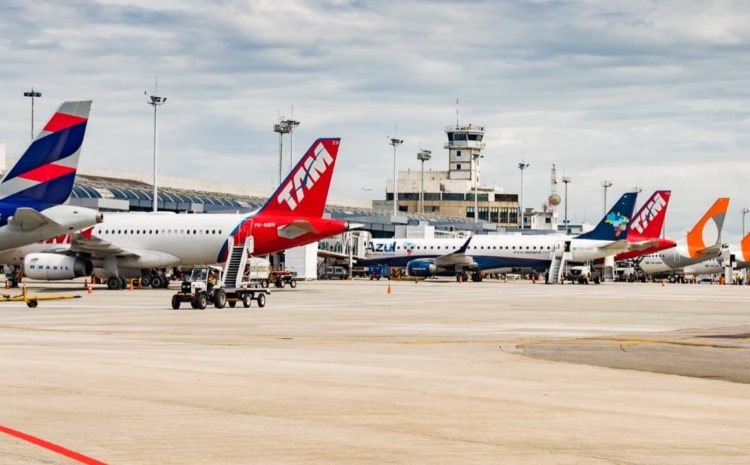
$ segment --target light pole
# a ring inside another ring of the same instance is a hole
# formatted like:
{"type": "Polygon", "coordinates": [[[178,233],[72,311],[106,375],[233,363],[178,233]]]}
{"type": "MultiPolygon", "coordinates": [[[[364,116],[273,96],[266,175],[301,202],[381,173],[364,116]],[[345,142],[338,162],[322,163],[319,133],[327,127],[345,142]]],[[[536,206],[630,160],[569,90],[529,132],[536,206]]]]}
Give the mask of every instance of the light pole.
{"type": "Polygon", "coordinates": [[[530,164],[523,161],[517,164],[521,172],[521,177],[520,204],[520,225],[521,229],[525,228],[524,217],[524,204],[523,200],[524,196],[524,170],[530,166],[530,164]]]}
{"type": "Polygon", "coordinates": [[[479,152],[473,152],[472,157],[474,161],[474,169],[473,173],[474,189],[474,222],[478,224],[478,190],[479,162],[480,156],[479,152]]]}
{"type": "Polygon", "coordinates": [[[745,218],[746,214],[750,212],[750,209],[746,208],[744,208],[741,210],[742,214],[742,239],[744,239],[745,235],[745,218]]]}
{"type": "MultiPolygon", "coordinates": [[[[157,108],[166,102],[167,98],[156,95],[150,95],[144,90],[144,95],[148,96],[147,104],[152,105],[154,110],[153,144],[153,210],[155,213],[158,209],[158,200],[157,177],[158,162],[157,153],[157,108]]],[[[158,93],[158,82],[155,91],[155,93],[158,93]]]]}
{"type": "Polygon", "coordinates": [[[401,139],[395,138],[390,138],[389,144],[393,146],[393,206],[394,216],[398,216],[398,202],[397,181],[396,158],[397,146],[402,144],[405,141],[401,139]]]}
{"type": "Polygon", "coordinates": [[[603,214],[604,216],[607,212],[607,189],[613,185],[611,181],[606,180],[602,180],[601,184],[603,188],[604,195],[603,200],[603,214]]]}
{"type": "Polygon", "coordinates": [[[564,218],[565,230],[566,234],[569,234],[568,213],[568,184],[572,182],[571,178],[567,176],[563,176],[562,181],[565,185],[565,195],[564,214],[564,218]]]}
{"type": "Polygon", "coordinates": [[[417,158],[421,161],[421,185],[419,201],[420,205],[419,210],[424,215],[424,162],[431,159],[431,150],[422,150],[417,154],[417,158]]]}
{"type": "Polygon", "coordinates": [[[289,171],[291,172],[293,165],[293,129],[300,125],[300,122],[292,119],[288,119],[281,122],[284,124],[286,124],[290,138],[290,152],[289,171]]]}
{"type": "Polygon", "coordinates": [[[289,133],[291,130],[286,120],[280,119],[279,123],[274,125],[274,132],[277,132],[279,135],[279,152],[278,175],[278,183],[280,184],[282,180],[282,176],[283,152],[283,135],[289,133]]]}
{"type": "Polygon", "coordinates": [[[43,95],[40,92],[34,91],[33,86],[30,92],[24,92],[23,96],[31,98],[31,139],[33,142],[34,136],[34,104],[35,98],[39,98],[43,95]]]}

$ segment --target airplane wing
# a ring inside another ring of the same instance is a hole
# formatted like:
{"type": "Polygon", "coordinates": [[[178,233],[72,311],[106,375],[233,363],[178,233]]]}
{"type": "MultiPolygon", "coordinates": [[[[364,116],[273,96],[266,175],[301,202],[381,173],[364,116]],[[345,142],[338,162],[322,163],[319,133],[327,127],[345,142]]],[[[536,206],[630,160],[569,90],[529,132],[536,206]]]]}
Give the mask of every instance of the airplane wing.
{"type": "Polygon", "coordinates": [[[435,258],[432,262],[437,266],[444,267],[473,264],[474,260],[465,253],[472,238],[470,236],[463,245],[458,249],[452,252],[435,258]]]}
{"type": "Polygon", "coordinates": [[[117,246],[108,241],[95,237],[90,234],[90,230],[73,233],[72,236],[71,251],[86,253],[97,258],[101,258],[114,255],[121,256],[138,256],[139,254],[117,246]]]}
{"type": "Polygon", "coordinates": [[[642,241],[632,242],[628,242],[627,250],[639,251],[648,249],[652,247],[655,247],[659,245],[659,240],[644,240],[642,241]]]}
{"type": "Polygon", "coordinates": [[[8,223],[11,228],[23,231],[30,231],[48,224],[57,224],[46,216],[36,210],[29,208],[24,207],[16,209],[14,215],[9,219],[8,223]]]}

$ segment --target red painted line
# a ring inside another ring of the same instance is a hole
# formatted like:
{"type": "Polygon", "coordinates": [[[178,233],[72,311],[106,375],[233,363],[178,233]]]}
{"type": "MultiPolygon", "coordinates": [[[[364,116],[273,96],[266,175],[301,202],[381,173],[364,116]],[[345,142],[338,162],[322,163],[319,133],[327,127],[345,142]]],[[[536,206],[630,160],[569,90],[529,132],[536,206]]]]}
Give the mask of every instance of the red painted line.
{"type": "Polygon", "coordinates": [[[74,460],[86,465],[108,465],[105,463],[78,453],[63,447],[44,440],[24,433],[4,426],[0,425],[0,432],[4,433],[46,449],[74,460]]]}

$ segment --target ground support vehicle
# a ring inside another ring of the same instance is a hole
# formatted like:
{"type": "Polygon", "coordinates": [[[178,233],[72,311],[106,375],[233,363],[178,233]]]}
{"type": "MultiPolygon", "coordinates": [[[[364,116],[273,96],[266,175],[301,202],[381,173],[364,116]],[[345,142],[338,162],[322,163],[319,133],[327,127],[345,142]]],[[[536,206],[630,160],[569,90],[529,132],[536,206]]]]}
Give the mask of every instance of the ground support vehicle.
{"type": "Polygon", "coordinates": [[[62,300],[81,298],[81,295],[32,295],[28,294],[26,287],[23,287],[21,294],[13,295],[4,294],[0,295],[0,303],[9,302],[24,302],[30,308],[36,308],[39,301],[62,300]]]}
{"type": "Polygon", "coordinates": [[[269,274],[268,281],[269,283],[273,283],[277,288],[284,288],[288,284],[292,288],[296,288],[297,283],[295,274],[293,272],[286,270],[281,270],[279,271],[273,271],[269,274]]]}
{"type": "Polygon", "coordinates": [[[183,281],[180,291],[172,297],[172,309],[179,309],[182,302],[189,302],[194,309],[205,309],[209,304],[213,304],[216,308],[224,308],[227,304],[233,308],[240,301],[245,308],[250,307],[253,300],[257,302],[258,307],[264,307],[270,291],[261,287],[260,283],[249,279],[250,274],[247,270],[253,248],[253,237],[248,237],[243,246],[235,245],[231,236],[228,241],[232,246],[229,251],[228,258],[224,267],[212,265],[197,265],[193,269],[189,280],[183,281]]]}
{"type": "Polygon", "coordinates": [[[270,291],[261,287],[259,283],[249,283],[233,288],[225,287],[222,279],[223,271],[221,267],[215,266],[196,266],[190,276],[190,280],[183,282],[180,290],[172,298],[172,309],[179,309],[182,303],[189,303],[193,309],[205,309],[210,303],[217,308],[223,308],[227,305],[233,308],[240,302],[244,308],[250,308],[252,301],[256,301],[258,307],[264,307],[270,291]]]}

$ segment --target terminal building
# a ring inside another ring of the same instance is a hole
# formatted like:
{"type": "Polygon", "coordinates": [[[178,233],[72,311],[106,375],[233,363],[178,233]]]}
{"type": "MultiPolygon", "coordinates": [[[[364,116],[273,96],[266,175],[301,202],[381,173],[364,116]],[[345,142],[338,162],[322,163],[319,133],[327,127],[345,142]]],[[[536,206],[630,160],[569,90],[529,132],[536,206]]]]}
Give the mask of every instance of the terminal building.
{"type": "MultiPolygon", "coordinates": [[[[408,214],[437,215],[448,217],[474,219],[491,223],[504,228],[519,226],[518,212],[519,208],[518,195],[505,193],[502,188],[482,186],[480,164],[483,156],[485,127],[470,125],[457,125],[446,128],[447,142],[444,147],[448,152],[448,171],[442,171],[403,171],[398,173],[397,190],[398,212],[408,214]]],[[[373,201],[374,208],[392,212],[394,199],[393,180],[389,179],[386,184],[386,200],[373,201]]],[[[429,157],[429,152],[422,151],[418,157],[425,154],[429,157]]]]}

